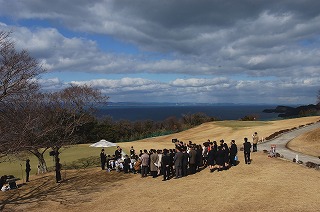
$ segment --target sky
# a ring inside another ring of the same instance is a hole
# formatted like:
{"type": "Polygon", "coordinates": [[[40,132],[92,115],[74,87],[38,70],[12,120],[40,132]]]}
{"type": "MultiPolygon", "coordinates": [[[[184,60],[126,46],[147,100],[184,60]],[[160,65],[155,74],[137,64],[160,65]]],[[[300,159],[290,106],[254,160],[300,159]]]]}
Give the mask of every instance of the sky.
{"type": "Polygon", "coordinates": [[[206,103],[293,104],[315,104],[320,85],[320,1],[316,0],[240,0],[93,0],[89,1],[85,0],[0,0],[0,30],[12,31],[11,38],[15,43],[17,49],[27,49],[32,56],[37,59],[46,72],[39,80],[43,90],[58,90],[74,84],[79,85],[86,84],[99,89],[114,102],[166,102],[179,103],[183,102],[206,103]]]}

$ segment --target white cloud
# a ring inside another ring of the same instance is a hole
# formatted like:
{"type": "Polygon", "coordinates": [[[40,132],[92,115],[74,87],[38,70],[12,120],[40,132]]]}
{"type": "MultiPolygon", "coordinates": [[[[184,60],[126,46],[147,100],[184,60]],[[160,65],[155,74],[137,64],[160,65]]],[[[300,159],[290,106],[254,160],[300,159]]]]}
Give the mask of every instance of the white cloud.
{"type": "MultiPolygon", "coordinates": [[[[316,0],[306,1],[285,1],[271,0],[267,2],[246,0],[225,4],[218,0],[188,1],[182,4],[180,0],[172,0],[166,3],[157,0],[109,0],[87,1],[83,0],[27,1],[10,1],[0,0],[0,13],[11,21],[6,24],[0,22],[0,29],[12,29],[12,36],[18,48],[27,48],[51,73],[75,72],[75,78],[71,83],[88,83],[103,90],[107,93],[118,94],[123,98],[127,92],[133,97],[133,92],[145,95],[159,98],[185,99],[189,97],[197,99],[220,100],[224,97],[236,101],[258,94],[262,101],[285,101],[296,91],[298,98],[289,101],[312,101],[310,91],[319,89],[320,67],[320,2],[316,0]],[[147,74],[168,74],[175,77],[164,82],[141,78],[125,77],[119,80],[103,79],[77,81],[76,74],[81,72],[100,74],[142,75],[147,74]],[[100,46],[105,36],[124,45],[129,44],[136,48],[138,53],[129,54],[125,51],[119,53],[109,52],[100,46]],[[39,21],[39,25],[30,27],[33,20],[39,21]],[[92,35],[100,36],[101,41],[95,41],[92,35]],[[27,20],[28,24],[23,25],[21,21],[27,20]],[[46,27],[40,26],[44,23],[46,27]]],[[[55,84],[62,84],[63,78],[58,81],[47,82],[47,87],[55,88],[55,84]]]]}
{"type": "MultiPolygon", "coordinates": [[[[71,84],[83,85],[84,84],[100,89],[106,95],[110,97],[110,101],[146,101],[151,102],[155,101],[170,102],[213,102],[215,103],[224,102],[245,103],[249,100],[258,103],[272,103],[276,101],[280,103],[297,103],[304,101],[311,103],[315,103],[316,99],[316,92],[319,88],[320,80],[311,78],[302,80],[298,79],[288,81],[274,80],[235,80],[224,78],[216,78],[206,79],[200,78],[178,79],[166,83],[155,80],[148,80],[141,78],[122,78],[117,80],[103,79],[97,79],[86,81],[72,81],[71,84]],[[308,95],[304,94],[303,90],[309,91],[308,95]]],[[[67,87],[69,83],[64,83],[56,78],[38,81],[43,85],[43,89],[54,89],[67,87]]]]}

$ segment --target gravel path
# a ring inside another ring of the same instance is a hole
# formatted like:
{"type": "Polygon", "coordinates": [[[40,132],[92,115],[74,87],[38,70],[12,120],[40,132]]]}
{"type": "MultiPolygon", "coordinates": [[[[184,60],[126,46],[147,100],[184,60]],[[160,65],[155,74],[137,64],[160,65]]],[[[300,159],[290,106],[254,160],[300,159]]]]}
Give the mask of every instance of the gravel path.
{"type": "Polygon", "coordinates": [[[320,163],[320,159],[316,157],[303,154],[303,153],[296,152],[291,150],[286,147],[286,144],[296,137],[307,132],[315,129],[320,128],[320,122],[317,122],[317,123],[303,127],[293,131],[284,134],[278,137],[266,142],[260,143],[258,145],[258,149],[259,151],[266,150],[270,151],[271,144],[275,144],[276,146],[276,152],[283,156],[287,159],[292,161],[294,157],[295,159],[297,154],[298,156],[298,160],[300,160],[304,163],[308,162],[309,161],[318,164],[320,163]]]}

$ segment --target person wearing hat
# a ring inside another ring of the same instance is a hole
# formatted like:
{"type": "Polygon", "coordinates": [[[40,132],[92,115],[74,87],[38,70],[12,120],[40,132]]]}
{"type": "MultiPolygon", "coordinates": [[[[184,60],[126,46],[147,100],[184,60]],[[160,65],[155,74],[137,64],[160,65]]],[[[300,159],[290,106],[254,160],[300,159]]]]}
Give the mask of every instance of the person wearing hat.
{"type": "Polygon", "coordinates": [[[30,161],[28,158],[26,161],[26,171],[25,169],[26,173],[26,182],[29,182],[29,177],[31,169],[30,162],[30,161]]]}

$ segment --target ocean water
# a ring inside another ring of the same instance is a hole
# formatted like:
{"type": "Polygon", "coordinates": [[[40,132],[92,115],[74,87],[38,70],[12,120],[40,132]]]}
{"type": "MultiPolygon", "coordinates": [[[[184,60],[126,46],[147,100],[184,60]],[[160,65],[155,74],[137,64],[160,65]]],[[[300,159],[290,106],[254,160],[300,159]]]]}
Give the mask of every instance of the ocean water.
{"type": "Polygon", "coordinates": [[[145,106],[141,105],[135,106],[120,106],[106,106],[99,109],[96,114],[98,118],[102,118],[108,116],[112,117],[114,121],[125,120],[133,121],[144,120],[162,121],[169,117],[174,116],[179,119],[185,114],[192,114],[200,112],[212,117],[218,118],[220,120],[237,120],[247,115],[254,115],[258,117],[258,120],[273,120],[277,119],[278,114],[272,113],[263,113],[262,110],[267,109],[274,108],[274,106],[265,106],[259,105],[255,106],[251,105],[243,105],[221,106],[204,106],[200,105],[192,106],[162,106],[145,106]]]}

